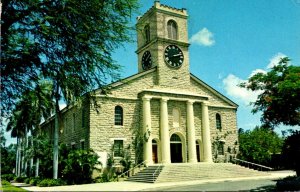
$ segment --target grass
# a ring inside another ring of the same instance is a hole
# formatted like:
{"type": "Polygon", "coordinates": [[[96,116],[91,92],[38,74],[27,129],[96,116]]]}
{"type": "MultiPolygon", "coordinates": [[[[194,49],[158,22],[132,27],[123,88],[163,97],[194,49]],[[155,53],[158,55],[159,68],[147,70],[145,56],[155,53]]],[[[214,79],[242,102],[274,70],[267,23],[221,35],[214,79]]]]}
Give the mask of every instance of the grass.
{"type": "Polygon", "coordinates": [[[0,187],[0,191],[6,192],[7,191],[27,191],[21,188],[17,187],[16,187],[12,185],[8,182],[3,180],[4,181],[1,181],[2,186],[0,187]]]}

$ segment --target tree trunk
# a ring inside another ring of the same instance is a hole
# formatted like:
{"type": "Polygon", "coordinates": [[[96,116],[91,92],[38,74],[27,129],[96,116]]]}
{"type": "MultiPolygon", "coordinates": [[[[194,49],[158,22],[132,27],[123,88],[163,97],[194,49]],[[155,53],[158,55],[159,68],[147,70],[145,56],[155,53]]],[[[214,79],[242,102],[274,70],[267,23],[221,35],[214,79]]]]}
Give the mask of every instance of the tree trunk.
{"type": "Polygon", "coordinates": [[[16,165],[15,172],[16,176],[19,176],[20,171],[19,170],[20,165],[19,164],[20,155],[19,152],[20,148],[19,150],[19,144],[20,142],[18,136],[17,138],[17,144],[16,159],[16,165]]]}
{"type": "MultiPolygon", "coordinates": [[[[31,157],[30,162],[30,169],[29,176],[31,177],[33,174],[33,157],[31,157]]],[[[33,149],[34,148],[33,143],[33,136],[31,136],[31,148],[33,149]]]]}
{"type": "Polygon", "coordinates": [[[58,177],[58,152],[59,154],[58,142],[59,132],[58,134],[59,128],[59,100],[60,99],[56,98],[56,104],[55,109],[56,107],[55,114],[55,118],[54,135],[54,141],[53,146],[54,144],[53,151],[53,179],[57,179],[58,177]]]}
{"type": "Polygon", "coordinates": [[[38,177],[39,175],[39,158],[37,158],[36,161],[36,166],[35,173],[35,177],[38,177]]]}
{"type": "Polygon", "coordinates": [[[27,157],[25,157],[26,153],[25,155],[27,148],[28,150],[28,130],[26,126],[25,135],[25,146],[23,150],[23,152],[24,156],[23,154],[24,162],[24,172],[25,176],[28,176],[27,172],[28,174],[27,167],[28,169],[28,164],[27,157]]]}
{"type": "Polygon", "coordinates": [[[20,153],[21,159],[20,176],[23,176],[24,172],[25,161],[24,156],[24,136],[21,141],[21,149],[20,153]]]}

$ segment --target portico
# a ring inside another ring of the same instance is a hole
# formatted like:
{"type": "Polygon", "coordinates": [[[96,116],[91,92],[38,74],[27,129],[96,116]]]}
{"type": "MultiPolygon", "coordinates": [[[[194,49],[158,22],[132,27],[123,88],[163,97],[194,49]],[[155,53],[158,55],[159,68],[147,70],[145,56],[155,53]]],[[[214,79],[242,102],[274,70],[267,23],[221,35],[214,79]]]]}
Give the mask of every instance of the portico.
{"type": "Polygon", "coordinates": [[[170,126],[168,108],[168,103],[171,101],[175,101],[184,102],[186,111],[183,113],[186,114],[186,132],[181,134],[184,141],[183,143],[188,145],[180,148],[182,151],[183,156],[187,156],[187,159],[181,162],[196,163],[197,161],[197,154],[200,155],[200,152],[197,153],[196,143],[197,139],[201,139],[203,144],[201,148],[203,157],[201,158],[203,162],[212,162],[212,156],[210,132],[209,125],[208,98],[204,96],[193,94],[168,92],[153,90],[149,91],[145,91],[142,97],[143,123],[144,147],[143,157],[147,165],[154,164],[153,159],[153,153],[152,140],[154,136],[152,132],[151,119],[151,101],[155,100],[159,100],[159,134],[158,138],[160,142],[154,145],[158,145],[160,158],[158,163],[167,164],[172,163],[171,158],[171,145],[170,140],[173,133],[170,132],[170,126]],[[196,103],[200,103],[201,109],[197,111],[201,111],[201,128],[202,132],[201,137],[196,139],[195,127],[194,119],[195,113],[194,107],[196,103]]]}

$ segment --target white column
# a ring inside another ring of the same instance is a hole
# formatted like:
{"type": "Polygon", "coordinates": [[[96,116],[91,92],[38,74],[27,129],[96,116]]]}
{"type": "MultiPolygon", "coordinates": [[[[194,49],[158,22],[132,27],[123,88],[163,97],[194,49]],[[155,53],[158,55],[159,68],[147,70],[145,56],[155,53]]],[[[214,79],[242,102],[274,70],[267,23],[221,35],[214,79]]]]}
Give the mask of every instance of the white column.
{"type": "Polygon", "coordinates": [[[170,139],[169,134],[168,115],[168,111],[167,104],[168,98],[163,97],[162,99],[161,97],[160,115],[160,122],[161,140],[161,147],[162,159],[162,163],[171,163],[170,156],[170,139]]]}
{"type": "Polygon", "coordinates": [[[206,162],[212,162],[212,151],[211,146],[210,133],[209,120],[208,105],[207,105],[208,103],[204,101],[203,103],[202,101],[202,136],[203,144],[204,156],[203,161],[206,162]]]}
{"type": "Polygon", "coordinates": [[[188,162],[191,163],[195,163],[197,162],[196,151],[195,135],[194,118],[193,101],[189,100],[187,102],[187,124],[188,142],[188,153],[189,157],[188,162]]]}
{"type": "Polygon", "coordinates": [[[152,145],[151,126],[151,112],[150,101],[151,97],[144,96],[142,99],[143,101],[143,137],[144,141],[143,146],[143,155],[146,165],[153,164],[152,155],[152,145]]]}

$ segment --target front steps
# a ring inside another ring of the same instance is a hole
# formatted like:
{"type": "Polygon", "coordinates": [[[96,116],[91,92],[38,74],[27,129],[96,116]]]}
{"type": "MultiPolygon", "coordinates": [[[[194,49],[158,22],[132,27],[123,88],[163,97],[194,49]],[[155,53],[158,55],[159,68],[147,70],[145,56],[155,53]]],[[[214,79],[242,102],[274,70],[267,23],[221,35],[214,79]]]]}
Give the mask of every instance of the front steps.
{"type": "Polygon", "coordinates": [[[157,179],[157,178],[160,174],[163,168],[163,166],[159,165],[155,166],[149,166],[146,168],[142,170],[136,174],[126,179],[126,181],[144,182],[147,183],[154,183],[157,179]]]}
{"type": "Polygon", "coordinates": [[[178,163],[174,164],[169,164],[161,166],[157,165],[158,166],[150,166],[138,173],[133,176],[128,178],[127,181],[148,182],[146,183],[167,182],[185,181],[198,180],[215,179],[228,178],[245,177],[266,176],[271,174],[264,172],[258,171],[250,169],[237,165],[229,163],[178,163]],[[155,171],[155,177],[152,176],[155,171]]]}

